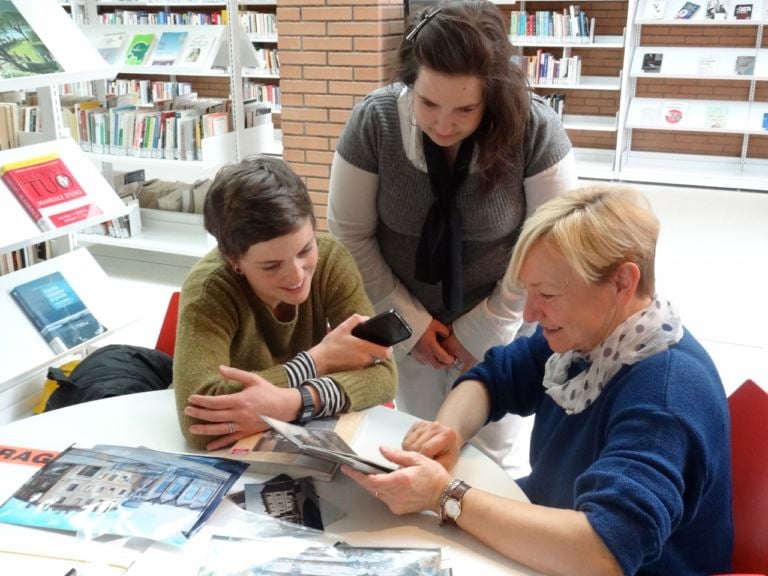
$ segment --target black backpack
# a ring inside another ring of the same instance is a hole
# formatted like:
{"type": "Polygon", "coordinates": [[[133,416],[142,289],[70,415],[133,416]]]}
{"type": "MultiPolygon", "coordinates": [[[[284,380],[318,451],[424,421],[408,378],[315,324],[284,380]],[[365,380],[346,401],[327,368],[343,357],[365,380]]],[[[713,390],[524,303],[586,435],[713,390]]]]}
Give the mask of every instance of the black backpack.
{"type": "Polygon", "coordinates": [[[45,407],[46,412],[59,408],[98,399],[122,395],[168,388],[172,381],[172,358],[166,353],[153,349],[129,345],[116,344],[97,349],[82,360],[68,376],[58,368],[52,367],[48,369],[48,378],[57,382],[58,386],[50,396],[45,407]]]}

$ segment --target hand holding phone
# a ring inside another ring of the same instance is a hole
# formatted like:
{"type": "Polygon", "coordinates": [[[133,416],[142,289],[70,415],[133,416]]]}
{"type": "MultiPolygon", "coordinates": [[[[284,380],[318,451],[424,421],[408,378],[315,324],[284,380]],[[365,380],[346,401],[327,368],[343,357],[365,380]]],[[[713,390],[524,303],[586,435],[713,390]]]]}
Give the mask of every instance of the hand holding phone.
{"type": "Polygon", "coordinates": [[[352,329],[351,334],[357,337],[382,346],[392,346],[409,338],[412,334],[412,329],[396,309],[390,309],[371,318],[359,324],[352,329]]]}

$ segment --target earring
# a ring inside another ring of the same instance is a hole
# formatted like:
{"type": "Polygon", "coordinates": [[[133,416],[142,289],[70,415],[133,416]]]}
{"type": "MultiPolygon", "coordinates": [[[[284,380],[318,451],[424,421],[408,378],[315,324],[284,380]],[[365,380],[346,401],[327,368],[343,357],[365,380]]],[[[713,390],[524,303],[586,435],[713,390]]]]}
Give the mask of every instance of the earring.
{"type": "Polygon", "coordinates": [[[238,266],[234,266],[233,268],[234,272],[238,275],[243,275],[242,269],[238,266]]]}

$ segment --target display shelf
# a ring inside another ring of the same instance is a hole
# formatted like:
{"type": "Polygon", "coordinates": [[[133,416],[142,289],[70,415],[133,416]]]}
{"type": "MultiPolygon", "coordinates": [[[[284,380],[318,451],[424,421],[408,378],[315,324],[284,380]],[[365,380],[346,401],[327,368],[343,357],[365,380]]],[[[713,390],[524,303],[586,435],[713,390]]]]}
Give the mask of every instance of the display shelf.
{"type": "Polygon", "coordinates": [[[3,351],[4,360],[0,365],[0,393],[8,390],[57,362],[82,350],[89,344],[127,325],[137,317],[134,303],[112,283],[87,250],[81,249],[64,254],[53,259],[0,277],[0,316],[6,329],[0,331],[0,347],[3,351]],[[61,354],[55,354],[10,295],[10,291],[17,285],[56,271],[60,271],[86,306],[107,329],[104,333],[61,354]]]}
{"type": "Polygon", "coordinates": [[[532,87],[537,88],[552,88],[574,90],[589,90],[612,91],[619,91],[621,88],[621,77],[581,76],[577,82],[572,84],[566,83],[544,83],[538,82],[532,83],[532,87]]]}
{"type": "Polygon", "coordinates": [[[608,49],[606,48],[620,49],[624,49],[624,37],[619,35],[605,36],[595,36],[593,42],[580,42],[569,39],[562,39],[555,37],[521,36],[509,35],[510,41],[514,46],[525,47],[544,47],[598,49],[608,49]]]}
{"type": "MultiPolygon", "coordinates": [[[[709,155],[675,154],[639,151],[629,151],[622,160],[620,176],[622,180],[653,183],[665,183],[685,186],[689,186],[693,183],[704,183],[708,186],[722,188],[764,190],[766,186],[765,177],[759,178],[754,174],[750,176],[744,173],[744,164],[741,159],[709,155]]],[[[762,169],[766,170],[766,164],[758,161],[753,164],[757,170],[762,163],[762,169]]]]}
{"type": "Polygon", "coordinates": [[[122,249],[135,249],[147,251],[196,257],[202,257],[216,245],[216,240],[203,229],[202,215],[181,213],[160,210],[142,209],[141,214],[142,229],[140,234],[127,238],[113,238],[105,236],[82,234],[77,235],[77,241],[82,245],[87,246],[96,244],[118,247],[122,249]]]}
{"type": "Polygon", "coordinates": [[[0,254],[32,244],[62,236],[75,231],[128,213],[128,208],[115,193],[97,169],[86,157],[74,141],[68,138],[7,150],[0,152],[0,166],[10,162],[14,162],[48,154],[56,154],[61,157],[80,185],[100,208],[103,214],[70,225],[45,232],[41,231],[2,181],[0,179],[0,254]]]}
{"type": "Polygon", "coordinates": [[[11,0],[20,13],[58,64],[62,70],[44,73],[30,73],[23,75],[10,77],[6,72],[0,72],[0,91],[12,91],[37,88],[67,83],[102,79],[111,75],[110,68],[98,52],[83,34],[61,5],[54,0],[11,0]]]}
{"type": "Polygon", "coordinates": [[[616,132],[617,128],[617,116],[574,115],[565,114],[562,118],[562,122],[566,130],[583,130],[609,132],[616,132]]]}
{"type": "Polygon", "coordinates": [[[685,3],[685,0],[677,0],[673,2],[669,0],[662,2],[651,0],[640,0],[637,13],[636,23],[644,25],[685,26],[755,26],[763,23],[763,0],[753,0],[749,2],[733,1],[728,3],[728,10],[723,14],[718,14],[716,18],[708,18],[706,10],[707,4],[706,0],[699,1],[700,7],[692,17],[687,19],[674,17],[685,3]],[[734,12],[736,4],[752,4],[752,19],[736,19],[734,12]],[[662,7],[657,13],[654,9],[654,3],[662,7]]]}
{"type": "Polygon", "coordinates": [[[615,151],[611,149],[583,148],[575,148],[574,152],[578,169],[579,178],[612,180],[614,176],[615,156],[615,151]]]}
{"type": "MultiPolygon", "coordinates": [[[[750,104],[746,102],[729,101],[646,98],[633,98],[630,103],[626,123],[626,127],[656,130],[661,130],[730,133],[743,134],[748,128],[750,113],[750,104]],[[673,118],[671,122],[666,119],[666,113],[675,108],[679,110],[683,117],[673,118]]],[[[768,113],[768,104],[765,109],[768,113]]],[[[762,114],[759,121],[762,122],[762,114]]]]}
{"type": "Polygon", "coordinates": [[[716,46],[706,47],[690,47],[638,46],[635,51],[630,72],[633,77],[652,78],[666,78],[706,80],[740,80],[747,81],[752,80],[756,74],[738,73],[736,65],[738,57],[748,56],[756,58],[755,63],[755,71],[762,70],[768,71],[768,51],[760,51],[761,58],[767,62],[758,65],[758,51],[754,48],[733,48],[716,46]],[[663,54],[660,68],[654,71],[643,71],[643,63],[648,54],[663,54]]]}

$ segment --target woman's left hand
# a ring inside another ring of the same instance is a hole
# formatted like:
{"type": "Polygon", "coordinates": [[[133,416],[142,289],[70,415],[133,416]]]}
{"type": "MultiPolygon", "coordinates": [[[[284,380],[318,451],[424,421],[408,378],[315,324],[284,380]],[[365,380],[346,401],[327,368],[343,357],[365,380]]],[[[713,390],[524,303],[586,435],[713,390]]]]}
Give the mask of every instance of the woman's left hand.
{"type": "Polygon", "coordinates": [[[190,395],[184,411],[186,415],[201,421],[190,426],[190,432],[194,434],[219,437],[206,444],[207,450],[214,450],[230,445],[242,438],[265,430],[270,427],[258,416],[262,414],[290,422],[295,417],[300,400],[299,392],[295,389],[277,387],[257,374],[226,366],[220,366],[221,377],[241,383],[243,388],[240,392],[216,396],[202,395],[190,395]]]}
{"type": "Polygon", "coordinates": [[[441,492],[452,478],[443,466],[421,454],[382,446],[379,450],[387,459],[400,466],[400,469],[390,473],[367,475],[346,466],[342,466],[342,471],[373,496],[383,501],[393,513],[399,515],[437,509],[441,492]]]}
{"type": "Polygon", "coordinates": [[[475,358],[460,342],[453,331],[451,331],[450,335],[443,340],[442,343],[443,348],[455,358],[454,364],[459,371],[464,372],[473,367],[478,362],[475,358]]]}

